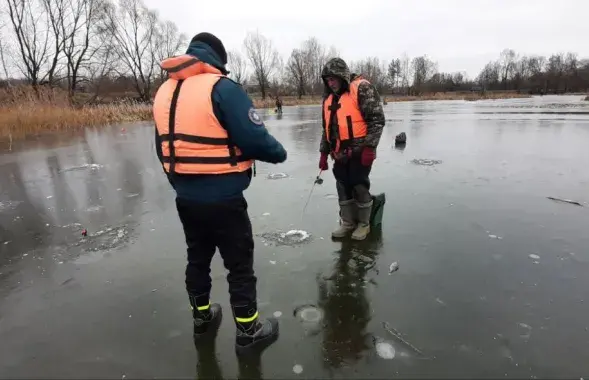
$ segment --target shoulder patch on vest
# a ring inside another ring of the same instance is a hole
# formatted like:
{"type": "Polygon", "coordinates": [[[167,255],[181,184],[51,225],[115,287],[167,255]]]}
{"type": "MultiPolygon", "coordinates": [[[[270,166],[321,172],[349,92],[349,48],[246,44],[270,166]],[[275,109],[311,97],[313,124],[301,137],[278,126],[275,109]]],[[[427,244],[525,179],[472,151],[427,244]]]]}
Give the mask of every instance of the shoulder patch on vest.
{"type": "Polygon", "coordinates": [[[253,123],[257,125],[262,125],[263,123],[263,122],[256,110],[253,107],[249,109],[248,114],[249,120],[253,123]]]}

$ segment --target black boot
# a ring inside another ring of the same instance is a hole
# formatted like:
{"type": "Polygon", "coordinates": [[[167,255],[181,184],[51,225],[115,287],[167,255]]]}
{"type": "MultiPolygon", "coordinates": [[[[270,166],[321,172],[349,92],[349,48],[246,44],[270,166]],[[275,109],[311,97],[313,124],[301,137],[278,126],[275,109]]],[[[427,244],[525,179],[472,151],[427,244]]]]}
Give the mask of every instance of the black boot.
{"type": "Polygon", "coordinates": [[[260,321],[258,317],[258,312],[255,305],[251,306],[233,306],[233,312],[236,322],[236,352],[238,356],[243,355],[258,354],[277,340],[279,335],[279,325],[278,320],[274,318],[270,318],[260,321]]]}
{"type": "Polygon", "coordinates": [[[197,299],[196,297],[189,296],[193,316],[194,328],[193,334],[195,343],[208,338],[215,338],[222,320],[222,309],[219,304],[215,303],[202,306],[198,306],[197,299]]]}

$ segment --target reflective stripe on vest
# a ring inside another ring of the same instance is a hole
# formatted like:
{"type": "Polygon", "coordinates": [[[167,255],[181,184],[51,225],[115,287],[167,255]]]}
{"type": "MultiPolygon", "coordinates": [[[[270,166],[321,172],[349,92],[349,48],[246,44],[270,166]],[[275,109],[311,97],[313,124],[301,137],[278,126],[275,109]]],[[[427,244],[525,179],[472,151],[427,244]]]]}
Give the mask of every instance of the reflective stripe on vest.
{"type": "Polygon", "coordinates": [[[164,61],[162,65],[169,72],[171,77],[159,88],[154,100],[154,117],[157,130],[161,139],[164,170],[169,173],[192,174],[222,174],[245,171],[251,168],[253,161],[245,159],[239,149],[233,145],[226,131],[219,122],[213,111],[211,95],[214,86],[223,75],[216,69],[190,56],[186,55],[164,61]]]}
{"type": "Polygon", "coordinates": [[[325,124],[325,130],[327,141],[330,142],[330,127],[332,112],[336,113],[336,117],[338,128],[338,137],[336,144],[335,152],[339,151],[342,145],[347,145],[346,142],[350,142],[355,138],[365,137],[367,134],[367,124],[363,118],[358,103],[358,88],[360,84],[368,81],[359,77],[350,83],[350,89],[339,97],[336,102],[332,104],[334,95],[330,94],[325,100],[323,104],[323,108],[325,124]]]}

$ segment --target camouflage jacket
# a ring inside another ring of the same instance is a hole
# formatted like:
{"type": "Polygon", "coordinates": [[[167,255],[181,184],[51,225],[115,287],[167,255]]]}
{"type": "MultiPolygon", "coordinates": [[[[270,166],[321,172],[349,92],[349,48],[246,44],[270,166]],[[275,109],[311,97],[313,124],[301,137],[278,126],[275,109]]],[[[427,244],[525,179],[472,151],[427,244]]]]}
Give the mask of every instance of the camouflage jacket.
{"type": "MultiPolygon", "coordinates": [[[[385,123],[385,118],[379,93],[371,83],[365,81],[358,86],[358,104],[364,120],[367,124],[367,136],[354,139],[351,145],[353,147],[362,147],[366,146],[376,148],[379,143],[385,123]]],[[[344,80],[345,92],[349,87],[349,83],[358,77],[358,75],[350,73],[348,68],[344,61],[338,58],[334,58],[327,63],[324,68],[322,73],[322,77],[324,81],[327,76],[336,76],[344,80]]],[[[326,137],[326,123],[330,122],[326,120],[322,111],[322,136],[320,146],[320,153],[330,153],[331,149],[330,144],[326,137]]],[[[331,91],[325,84],[326,92],[325,90],[324,103],[331,91]]]]}

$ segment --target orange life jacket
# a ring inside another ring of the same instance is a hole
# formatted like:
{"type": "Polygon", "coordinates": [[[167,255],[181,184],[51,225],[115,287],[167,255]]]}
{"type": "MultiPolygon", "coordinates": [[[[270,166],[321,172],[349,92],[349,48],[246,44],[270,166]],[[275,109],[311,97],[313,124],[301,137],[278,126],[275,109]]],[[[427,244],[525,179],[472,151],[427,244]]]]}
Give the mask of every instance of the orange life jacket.
{"type": "MultiPolygon", "coordinates": [[[[366,137],[367,133],[367,125],[362,116],[358,103],[358,89],[359,85],[368,80],[358,77],[349,84],[349,91],[342,94],[334,105],[336,114],[339,134],[334,152],[339,152],[341,145],[347,146],[354,138],[366,137]]],[[[330,142],[330,130],[332,107],[332,103],[334,94],[330,94],[323,103],[323,108],[325,124],[325,130],[327,141],[330,142]]]]}
{"type": "Polygon", "coordinates": [[[160,66],[169,73],[169,79],[160,86],[154,99],[153,114],[157,130],[162,142],[163,164],[165,171],[169,173],[194,174],[224,174],[245,171],[252,167],[253,161],[243,158],[241,151],[231,142],[226,131],[215,116],[212,105],[211,93],[214,86],[220,78],[224,77],[219,70],[189,55],[182,55],[164,60],[160,66]]]}

